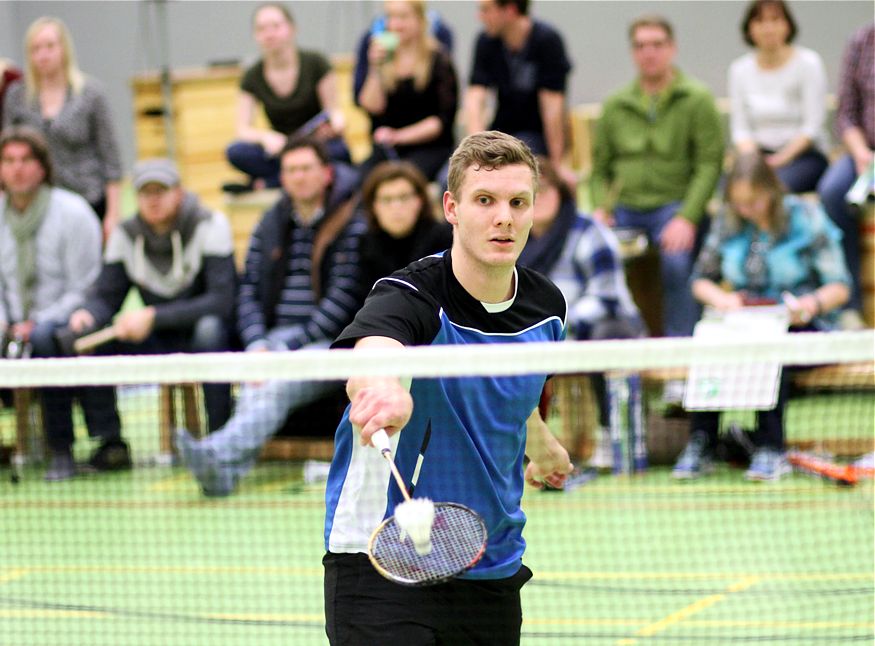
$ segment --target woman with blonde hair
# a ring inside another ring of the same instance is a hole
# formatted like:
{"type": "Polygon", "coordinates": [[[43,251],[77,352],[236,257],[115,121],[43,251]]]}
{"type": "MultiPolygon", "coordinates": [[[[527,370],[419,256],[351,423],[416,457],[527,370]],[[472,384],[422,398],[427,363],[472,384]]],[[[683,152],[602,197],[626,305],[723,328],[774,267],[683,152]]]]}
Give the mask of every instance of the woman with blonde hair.
{"type": "Polygon", "coordinates": [[[81,194],[102,219],[105,238],[119,220],[121,167],[119,151],[107,99],[102,84],[79,70],[71,37],[65,24],[56,17],[41,17],[32,23],[26,32],[24,41],[26,65],[24,79],[11,85],[6,92],[3,110],[3,128],[13,125],[28,125],[42,132],[47,139],[56,172],[55,184],[81,194]]]}
{"type": "Polygon", "coordinates": [[[449,157],[454,147],[453,126],[458,105],[458,87],[457,76],[450,57],[430,32],[425,3],[421,0],[389,0],[385,3],[386,31],[371,35],[367,52],[368,70],[365,80],[356,97],[358,103],[371,117],[374,154],[365,164],[366,172],[380,161],[396,158],[408,161],[418,167],[428,179],[433,179],[449,157]]]}

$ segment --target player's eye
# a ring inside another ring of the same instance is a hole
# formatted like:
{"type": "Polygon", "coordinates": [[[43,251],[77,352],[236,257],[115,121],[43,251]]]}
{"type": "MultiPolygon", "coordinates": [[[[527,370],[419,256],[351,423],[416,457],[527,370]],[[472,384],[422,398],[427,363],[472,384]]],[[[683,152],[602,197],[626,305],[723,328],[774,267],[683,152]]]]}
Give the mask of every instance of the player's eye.
{"type": "Polygon", "coordinates": [[[492,201],[490,197],[486,195],[481,195],[476,198],[479,205],[489,205],[492,201]]]}
{"type": "Polygon", "coordinates": [[[528,201],[522,198],[514,198],[511,202],[511,206],[514,208],[524,208],[528,206],[528,201]]]}

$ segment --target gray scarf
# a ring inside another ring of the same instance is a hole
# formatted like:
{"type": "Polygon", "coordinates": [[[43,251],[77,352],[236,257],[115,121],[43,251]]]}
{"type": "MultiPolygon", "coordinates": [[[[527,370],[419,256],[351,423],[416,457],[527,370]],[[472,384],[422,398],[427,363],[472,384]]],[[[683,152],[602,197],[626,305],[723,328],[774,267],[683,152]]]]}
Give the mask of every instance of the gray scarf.
{"type": "Polygon", "coordinates": [[[18,211],[12,204],[11,199],[7,198],[4,216],[16,241],[17,271],[19,291],[22,307],[22,320],[28,320],[33,300],[33,295],[37,280],[36,261],[36,235],[47,213],[51,195],[51,188],[43,184],[37,191],[33,199],[23,212],[18,211]]]}

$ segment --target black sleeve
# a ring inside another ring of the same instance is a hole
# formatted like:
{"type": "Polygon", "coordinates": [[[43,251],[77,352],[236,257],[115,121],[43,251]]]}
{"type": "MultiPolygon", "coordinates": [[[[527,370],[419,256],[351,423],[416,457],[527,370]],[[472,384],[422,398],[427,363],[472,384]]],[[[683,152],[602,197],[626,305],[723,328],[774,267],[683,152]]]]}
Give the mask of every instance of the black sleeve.
{"type": "Polygon", "coordinates": [[[353,321],[334,341],[331,348],[351,348],[361,338],[372,336],[381,336],[394,339],[406,346],[427,345],[431,343],[440,328],[439,307],[435,301],[422,293],[406,280],[390,276],[377,282],[353,321]]]}
{"type": "Polygon", "coordinates": [[[485,34],[481,33],[478,38],[476,43],[469,80],[469,85],[476,85],[490,87],[495,83],[489,68],[489,60],[492,53],[489,50],[489,45],[488,38],[485,34]]]}
{"type": "Polygon", "coordinates": [[[566,92],[567,77],[572,67],[566,53],[565,47],[560,35],[556,32],[551,30],[543,32],[538,49],[539,57],[537,87],[543,89],[559,92],[566,92]]]}
{"type": "Polygon", "coordinates": [[[102,327],[108,324],[121,307],[132,285],[122,262],[104,263],[98,277],[88,291],[84,307],[94,316],[96,327],[102,327]]]}

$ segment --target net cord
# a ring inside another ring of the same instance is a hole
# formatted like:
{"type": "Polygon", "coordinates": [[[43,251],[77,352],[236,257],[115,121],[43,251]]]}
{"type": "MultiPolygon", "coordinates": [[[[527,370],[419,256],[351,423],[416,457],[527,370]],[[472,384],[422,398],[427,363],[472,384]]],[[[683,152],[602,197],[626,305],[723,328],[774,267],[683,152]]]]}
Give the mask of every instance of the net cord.
{"type": "Polygon", "coordinates": [[[554,343],[494,344],[470,346],[431,346],[391,349],[333,350],[307,350],[267,353],[219,353],[0,360],[0,387],[111,385],[154,383],[244,382],[252,379],[309,380],[343,380],[357,376],[394,376],[402,378],[543,374],[563,374],[615,370],[643,370],[700,365],[730,365],[755,362],[800,366],[875,361],[875,331],[788,334],[783,337],[707,340],[690,337],[554,343]]]}

